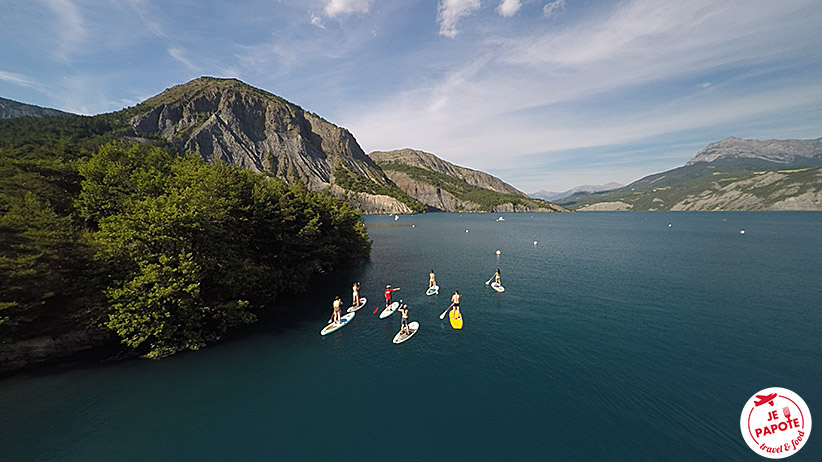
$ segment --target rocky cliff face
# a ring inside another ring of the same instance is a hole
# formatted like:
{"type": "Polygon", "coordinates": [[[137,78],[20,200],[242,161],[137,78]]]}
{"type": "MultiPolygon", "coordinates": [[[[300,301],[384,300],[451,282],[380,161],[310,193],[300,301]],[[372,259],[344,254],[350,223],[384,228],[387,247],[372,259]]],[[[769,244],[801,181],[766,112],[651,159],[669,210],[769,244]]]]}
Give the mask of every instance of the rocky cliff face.
{"type": "Polygon", "coordinates": [[[692,165],[699,162],[713,162],[719,160],[731,160],[750,159],[783,164],[822,165],[822,138],[807,140],[757,140],[731,137],[710,144],[689,161],[686,165],[692,165]]]}
{"type": "Polygon", "coordinates": [[[27,117],[59,116],[68,115],[68,113],[54,109],[40,107],[38,106],[26,104],[0,97],[0,119],[8,118],[27,117]]]}
{"type": "MultiPolygon", "coordinates": [[[[300,181],[316,192],[337,184],[335,173],[342,169],[384,188],[393,188],[391,182],[362,150],[350,132],[274,95],[252,87],[235,79],[217,79],[204,77],[170,89],[144,102],[136,108],[139,113],[130,120],[135,135],[141,137],[158,137],[174,144],[181,150],[199,153],[208,162],[219,160],[258,171],[268,172],[289,182],[300,181]]],[[[331,190],[341,197],[357,197],[356,204],[368,213],[405,213],[409,208],[397,200],[387,196],[373,197],[369,194],[353,192],[338,187],[331,190]]]]}
{"type": "Polygon", "coordinates": [[[493,212],[551,212],[568,210],[554,204],[537,199],[532,199],[512,186],[489,174],[471,169],[454,165],[432,154],[409,149],[387,152],[373,152],[369,154],[393,182],[408,195],[434,210],[452,212],[460,211],[493,212]]]}
{"type": "Polygon", "coordinates": [[[403,149],[388,152],[374,151],[368,155],[380,164],[385,164],[393,162],[399,162],[410,166],[443,173],[463,181],[470,185],[506,194],[526,195],[512,186],[493,176],[483,172],[455,165],[429,153],[411,149],[403,149]]]}
{"type": "Polygon", "coordinates": [[[729,211],[822,211],[822,138],[807,140],[770,140],[764,141],[729,138],[709,145],[682,167],[651,175],[617,190],[593,194],[578,194],[565,199],[562,204],[582,210],[622,210],[729,211]]]}

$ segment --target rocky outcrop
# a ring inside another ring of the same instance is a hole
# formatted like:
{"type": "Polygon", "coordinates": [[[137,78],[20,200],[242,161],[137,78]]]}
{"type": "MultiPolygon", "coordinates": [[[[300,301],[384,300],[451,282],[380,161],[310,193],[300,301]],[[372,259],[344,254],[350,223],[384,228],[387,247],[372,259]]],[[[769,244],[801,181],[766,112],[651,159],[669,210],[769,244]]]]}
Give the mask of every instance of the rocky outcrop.
{"type": "MultiPolygon", "coordinates": [[[[175,145],[182,151],[198,152],[208,162],[221,161],[259,171],[268,172],[289,182],[300,181],[316,192],[337,184],[336,173],[343,170],[383,188],[394,188],[393,184],[363,151],[351,133],[283,99],[234,79],[219,79],[204,77],[169,89],[139,105],[131,121],[135,136],[160,138],[175,145]]],[[[392,205],[383,198],[369,198],[361,191],[354,203],[366,212],[375,213],[390,209],[391,213],[401,213],[402,207],[392,205]]]]}
{"type": "Polygon", "coordinates": [[[582,210],[608,209],[626,204],[634,211],[670,210],[677,211],[778,211],[785,210],[822,211],[822,138],[807,140],[770,140],[764,141],[729,138],[709,145],[695,156],[686,165],[664,172],[650,175],[616,190],[592,194],[576,194],[560,202],[564,205],[582,210]]]}
{"type": "Polygon", "coordinates": [[[628,211],[632,209],[632,205],[624,202],[615,201],[613,202],[603,202],[597,203],[579,208],[578,211],[628,211]]]}
{"type": "Polygon", "coordinates": [[[452,212],[460,211],[477,212],[550,212],[568,210],[554,204],[537,199],[533,199],[500,179],[486,173],[452,164],[432,154],[411,149],[404,149],[390,152],[377,151],[368,154],[384,171],[390,180],[409,196],[433,210],[452,212]],[[483,203],[471,198],[479,197],[483,199],[483,203]]]}
{"type": "Polygon", "coordinates": [[[10,118],[29,117],[60,116],[69,115],[69,113],[53,109],[22,103],[4,98],[0,97],[0,119],[10,118]]]}
{"type": "Polygon", "coordinates": [[[493,176],[486,173],[452,164],[430,153],[411,149],[403,149],[387,152],[377,151],[369,153],[369,156],[380,164],[385,164],[393,162],[399,162],[409,166],[440,172],[463,181],[470,185],[506,194],[526,195],[512,186],[493,176]]]}
{"type": "Polygon", "coordinates": [[[807,170],[772,172],[763,172],[748,179],[733,182],[723,187],[716,184],[698,194],[688,196],[670,208],[675,211],[718,211],[722,210],[751,211],[761,210],[772,211],[811,211],[822,210],[822,169],[809,169],[807,170]],[[810,173],[816,173],[811,181],[805,179],[800,183],[793,181],[792,175],[796,173],[810,173]]]}
{"type": "Polygon", "coordinates": [[[748,159],[785,164],[822,165],[822,138],[803,140],[790,139],[786,140],[764,140],[744,139],[731,137],[712,143],[694,156],[686,165],[690,165],[700,162],[713,162],[719,160],[735,160],[748,159]]]}
{"type": "Polygon", "coordinates": [[[331,194],[344,200],[352,206],[360,209],[369,214],[411,214],[415,212],[405,204],[390,196],[359,193],[346,190],[336,185],[332,185],[328,190],[331,194]]]}

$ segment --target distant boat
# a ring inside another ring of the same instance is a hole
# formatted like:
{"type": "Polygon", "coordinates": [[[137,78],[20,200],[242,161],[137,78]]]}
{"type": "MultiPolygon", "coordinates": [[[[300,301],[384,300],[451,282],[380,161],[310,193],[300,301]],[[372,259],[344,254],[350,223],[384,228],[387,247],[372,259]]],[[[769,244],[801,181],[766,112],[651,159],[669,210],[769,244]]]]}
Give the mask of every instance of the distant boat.
{"type": "Polygon", "coordinates": [[[495,221],[502,222],[500,221],[505,221],[505,219],[501,216],[495,221]]]}
{"type": "Polygon", "coordinates": [[[395,221],[399,219],[398,215],[395,215],[394,217],[395,221]]]}

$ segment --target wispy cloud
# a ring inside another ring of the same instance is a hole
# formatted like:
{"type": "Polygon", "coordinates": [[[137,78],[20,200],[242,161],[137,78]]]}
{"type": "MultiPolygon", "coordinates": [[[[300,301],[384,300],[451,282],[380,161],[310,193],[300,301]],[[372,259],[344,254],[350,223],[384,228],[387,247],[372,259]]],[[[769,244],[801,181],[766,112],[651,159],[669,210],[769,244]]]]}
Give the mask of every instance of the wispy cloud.
{"type": "Polygon", "coordinates": [[[369,12],[370,4],[370,0],[324,0],[325,3],[324,12],[327,16],[332,18],[334,17],[359,13],[362,14],[369,12]]]}
{"type": "Polygon", "coordinates": [[[458,34],[457,25],[460,19],[471,14],[480,8],[481,4],[479,0],[440,0],[438,7],[437,21],[440,27],[439,34],[446,37],[453,38],[458,34]]]}
{"type": "Polygon", "coordinates": [[[169,55],[173,58],[179,62],[183,64],[189,69],[196,72],[200,72],[201,68],[186,58],[184,49],[176,47],[172,47],[167,50],[169,55]]]}
{"type": "Polygon", "coordinates": [[[697,84],[699,85],[696,86],[703,89],[710,87],[712,85],[711,82],[706,82],[708,81],[697,84]]]}
{"type": "Polygon", "coordinates": [[[550,17],[555,14],[564,9],[566,5],[565,0],[556,0],[552,2],[547,4],[543,8],[543,15],[546,17],[550,17]]]}
{"type": "Polygon", "coordinates": [[[522,2],[519,0],[501,0],[496,10],[500,16],[507,17],[514,16],[518,12],[522,5],[522,2]]]}
{"type": "MultiPolygon", "coordinates": [[[[342,121],[356,134],[366,150],[413,146],[446,156],[450,161],[491,169],[503,159],[514,163],[529,155],[631,143],[690,130],[713,130],[772,115],[782,117],[798,104],[807,109],[822,103],[822,87],[808,84],[807,76],[794,79],[799,88],[788,82],[791,74],[758,86],[756,75],[767,74],[797,64],[806,65],[807,50],[822,46],[822,36],[813,33],[822,17],[811,0],[796,0],[779,3],[758,2],[753,10],[743,3],[720,4],[707,0],[683,3],[678,1],[636,0],[616,3],[592,16],[565,25],[516,37],[489,39],[477,51],[449,64],[449,70],[399,94],[388,95],[383,104],[356,107],[357,114],[347,114],[342,121]],[[712,92],[688,91],[683,83],[718,71],[739,77],[734,86],[709,84],[712,92]]],[[[452,27],[460,17],[473,11],[467,2],[440,2],[440,13],[450,10],[452,27]]],[[[449,29],[443,21],[441,34],[449,29]]]]}
{"type": "Polygon", "coordinates": [[[155,36],[166,40],[167,36],[161,24],[156,19],[156,11],[149,11],[151,6],[148,0],[129,0],[130,5],[132,6],[132,10],[136,13],[146,28],[155,36]]]}
{"type": "Polygon", "coordinates": [[[4,81],[12,84],[24,87],[39,89],[40,85],[24,76],[14,73],[4,71],[0,70],[0,81],[4,81]]]}
{"type": "Polygon", "coordinates": [[[79,50],[87,35],[85,23],[78,7],[70,0],[43,0],[47,7],[56,15],[57,19],[54,35],[57,39],[57,43],[54,49],[56,50],[58,58],[65,60],[73,53],[79,50]]]}

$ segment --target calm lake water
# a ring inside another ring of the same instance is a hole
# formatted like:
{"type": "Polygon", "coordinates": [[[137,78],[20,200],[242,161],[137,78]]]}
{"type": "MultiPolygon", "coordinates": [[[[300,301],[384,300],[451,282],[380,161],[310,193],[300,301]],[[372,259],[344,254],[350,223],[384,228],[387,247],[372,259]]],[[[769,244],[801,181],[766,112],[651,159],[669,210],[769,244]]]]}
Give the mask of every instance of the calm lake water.
{"type": "MultiPolygon", "coordinates": [[[[0,460],[176,460],[763,460],[746,446],[738,429],[741,409],[754,392],[778,385],[800,394],[816,417],[822,410],[822,213],[637,213],[504,214],[504,223],[487,214],[436,214],[366,218],[373,244],[372,261],[345,274],[326,279],[308,295],[281,302],[290,313],[255,327],[249,334],[199,351],[156,361],[135,360],[105,365],[88,365],[60,372],[21,375],[0,381],[0,460]],[[421,330],[401,346],[390,342],[401,324],[398,313],[382,321],[372,314],[386,284],[401,288],[394,296],[405,300],[421,330]],[[359,279],[368,302],[349,325],[323,338],[319,334],[330,314],[334,294],[350,302],[350,285],[359,279]],[[457,331],[439,317],[456,288],[463,296],[464,330],[457,331]],[[499,266],[506,291],[499,295],[484,284],[499,266]],[[426,297],[428,271],[434,268],[441,290],[438,296],[426,297]]],[[[816,431],[792,461],[822,460],[822,434],[816,431]]]]}

